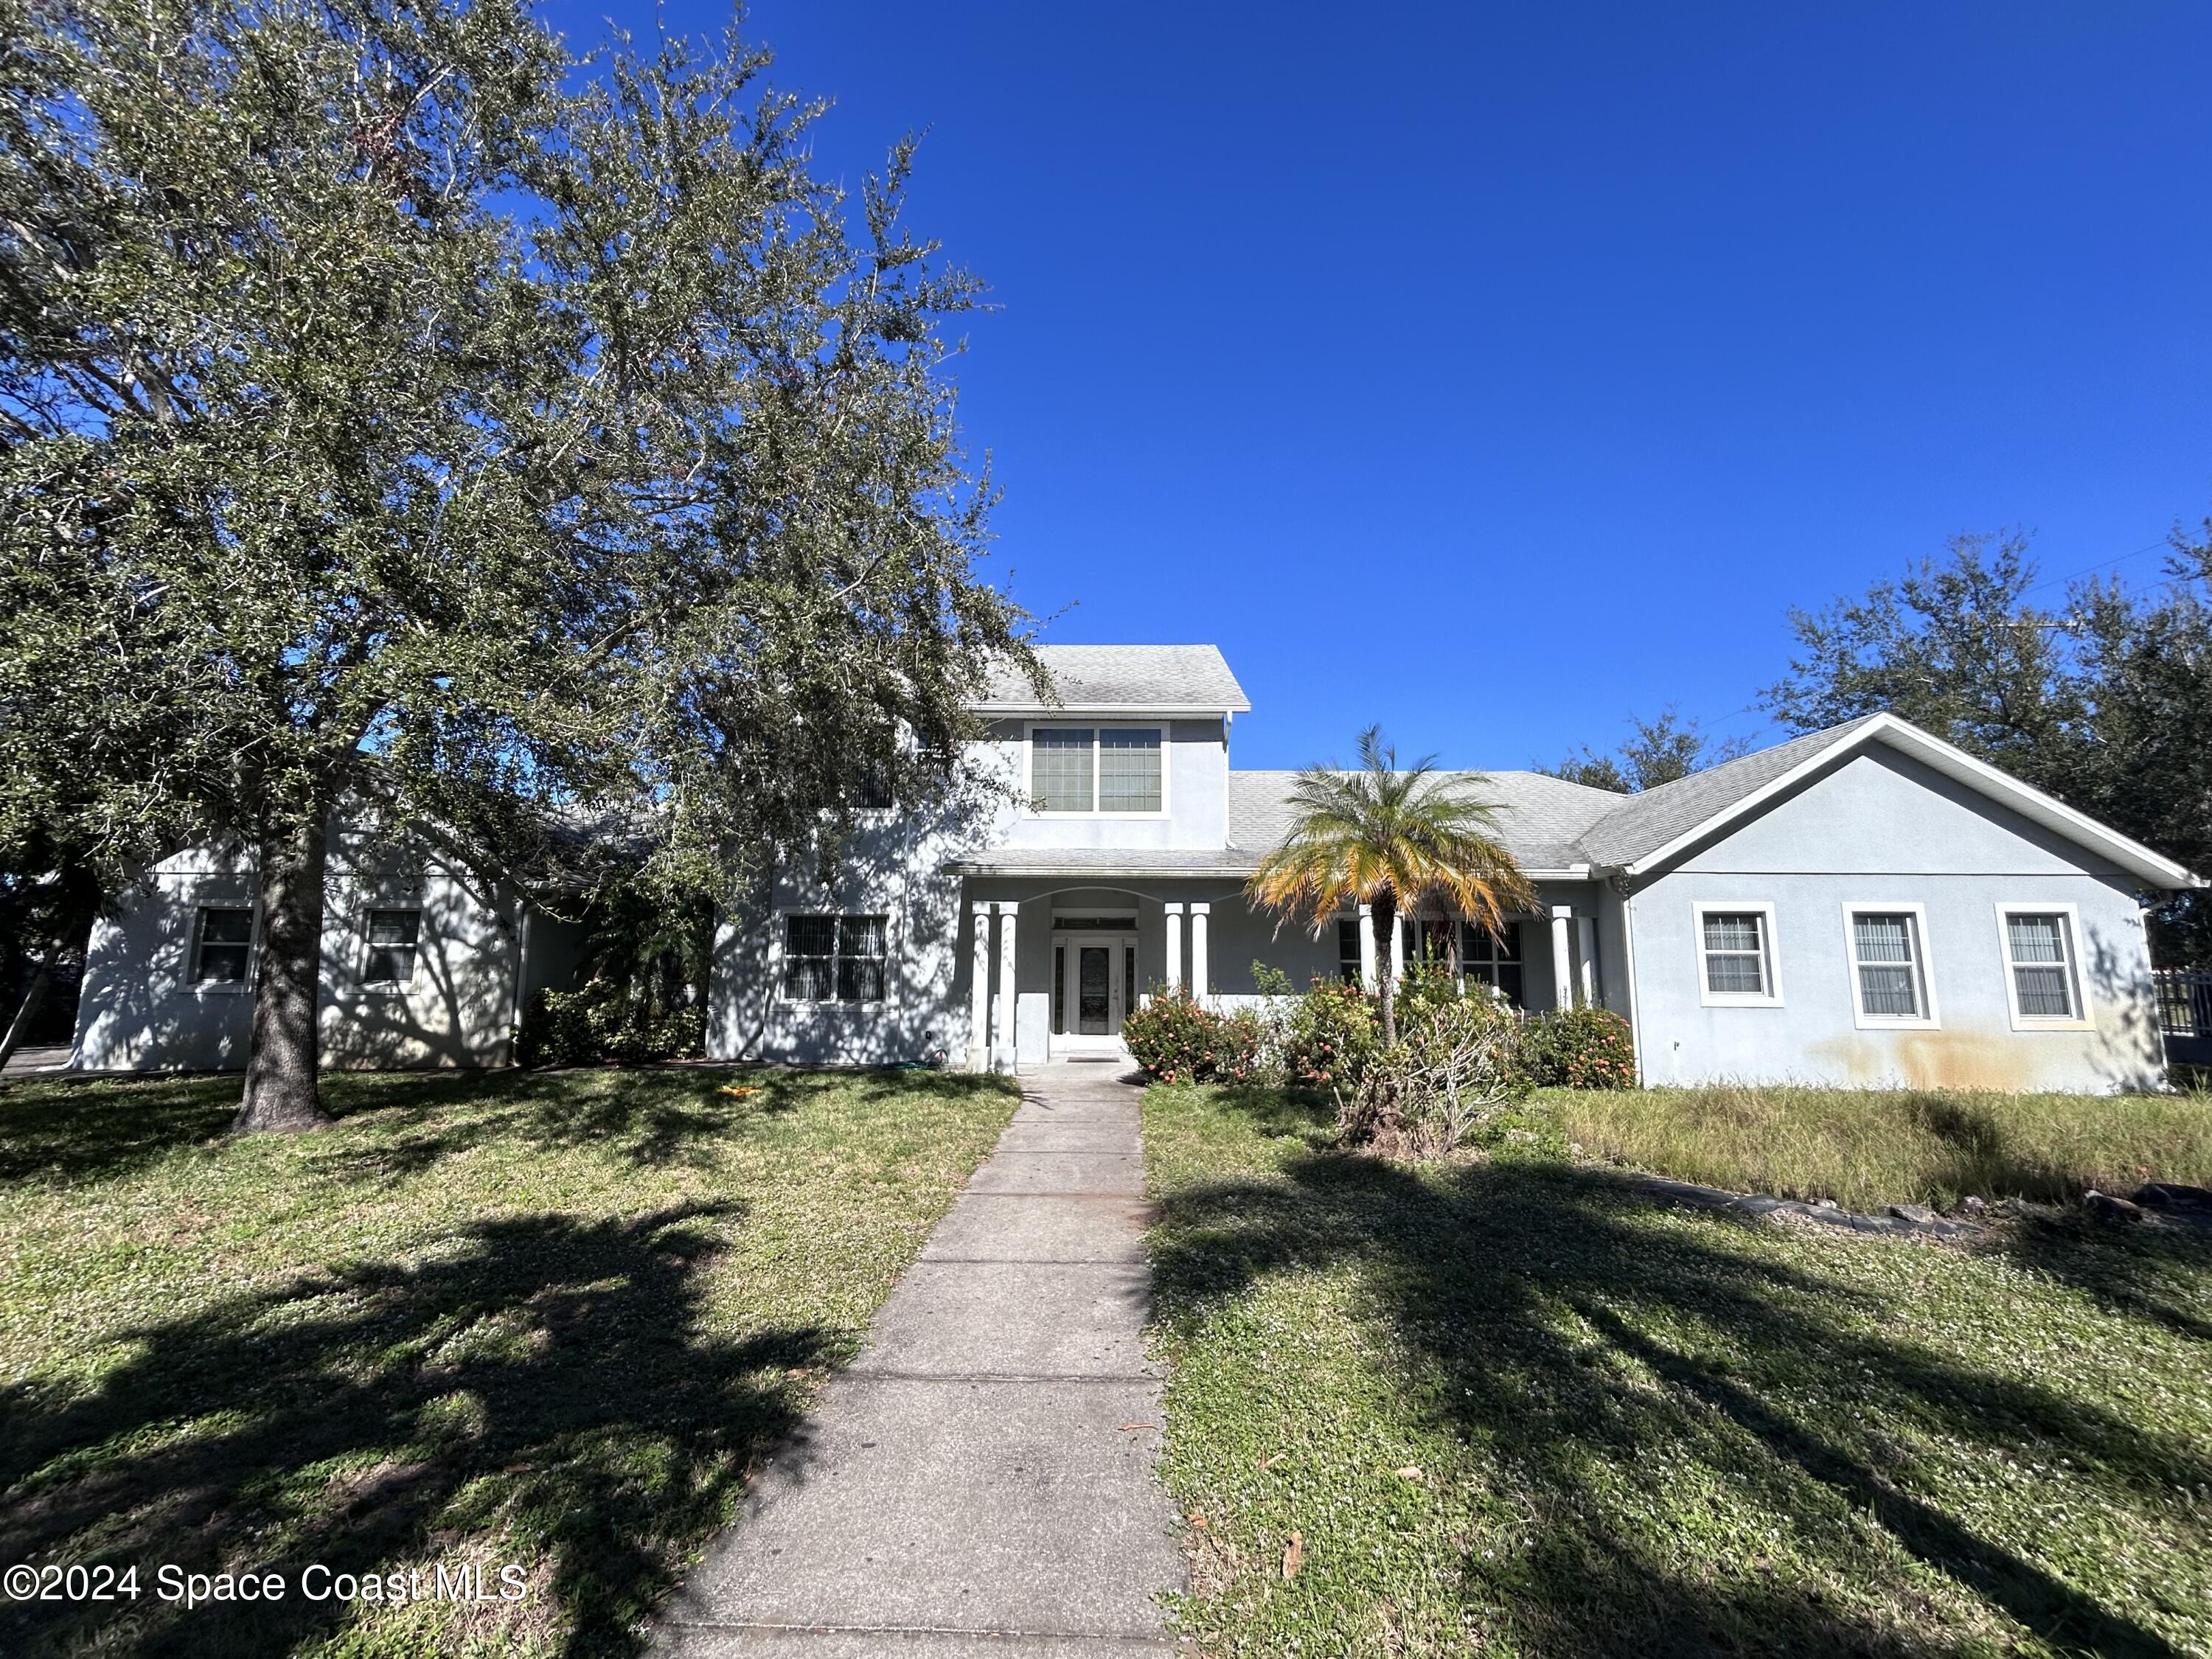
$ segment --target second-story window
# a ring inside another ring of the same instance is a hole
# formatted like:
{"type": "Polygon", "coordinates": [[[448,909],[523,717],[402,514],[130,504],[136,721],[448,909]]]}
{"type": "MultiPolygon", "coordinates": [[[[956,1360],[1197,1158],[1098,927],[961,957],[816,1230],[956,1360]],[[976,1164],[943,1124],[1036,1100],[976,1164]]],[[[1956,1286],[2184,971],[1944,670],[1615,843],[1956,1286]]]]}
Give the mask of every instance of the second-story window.
{"type": "Polygon", "coordinates": [[[1039,812],[1052,813],[1153,814],[1163,811],[1164,787],[1163,734],[1159,727],[1036,727],[1030,739],[1030,793],[1039,812]]]}

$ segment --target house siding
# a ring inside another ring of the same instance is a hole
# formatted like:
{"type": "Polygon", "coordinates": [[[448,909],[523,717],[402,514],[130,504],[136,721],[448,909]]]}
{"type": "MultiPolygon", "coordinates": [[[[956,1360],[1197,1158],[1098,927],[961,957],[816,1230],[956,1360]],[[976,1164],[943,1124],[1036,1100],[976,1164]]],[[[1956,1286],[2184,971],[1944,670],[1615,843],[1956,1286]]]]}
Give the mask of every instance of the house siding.
{"type": "Polygon", "coordinates": [[[1639,888],[1630,901],[1637,972],[1635,998],[1645,1080],[1652,1084],[1763,1083],[2100,1091],[2157,1086],[2163,1073],[2141,906],[2132,878],[1974,793],[1899,755],[1863,752],[1639,888]],[[1928,977],[1938,1023],[1931,1028],[1861,1029],[1843,920],[1845,905],[1863,902],[1924,905],[1928,977]],[[2081,986],[2093,1030],[2014,1030],[1996,908],[2015,901],[2077,907],[2081,986]],[[1772,903],[1780,1006],[1703,1006],[1693,907],[1698,902],[1772,903]]]}

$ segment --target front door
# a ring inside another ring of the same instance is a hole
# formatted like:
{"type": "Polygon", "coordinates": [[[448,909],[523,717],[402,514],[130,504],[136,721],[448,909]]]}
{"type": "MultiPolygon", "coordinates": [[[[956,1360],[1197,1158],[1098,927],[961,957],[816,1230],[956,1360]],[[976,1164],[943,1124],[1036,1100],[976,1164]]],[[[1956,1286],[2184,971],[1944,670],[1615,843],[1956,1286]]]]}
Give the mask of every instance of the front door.
{"type": "Polygon", "coordinates": [[[1054,1024],[1054,1040],[1095,1039],[1105,1045],[1118,1038],[1126,1012],[1133,1004],[1137,942],[1136,935],[1086,932],[1056,934],[1054,939],[1054,977],[1058,1000],[1054,1024]]]}
{"type": "Polygon", "coordinates": [[[1085,1036],[1109,1036],[1119,1029],[1112,1005],[1113,950],[1105,944],[1085,944],[1076,947],[1078,957],[1076,1034],[1085,1036]]]}

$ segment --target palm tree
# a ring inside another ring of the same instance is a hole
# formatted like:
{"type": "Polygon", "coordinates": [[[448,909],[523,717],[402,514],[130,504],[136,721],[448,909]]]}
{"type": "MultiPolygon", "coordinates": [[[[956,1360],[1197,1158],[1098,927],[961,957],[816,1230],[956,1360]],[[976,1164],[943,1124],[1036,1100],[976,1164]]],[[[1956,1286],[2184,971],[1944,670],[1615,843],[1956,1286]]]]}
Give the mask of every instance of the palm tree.
{"type": "Polygon", "coordinates": [[[1263,859],[1247,883],[1247,896],[1259,906],[1309,918],[1316,934],[1340,909],[1364,903],[1371,906],[1383,1040],[1394,1045],[1395,1035],[1389,942],[1400,912],[1433,895],[1495,936],[1502,933],[1507,908],[1534,908],[1534,890],[1511,854],[1494,839],[1496,807],[1476,793],[1485,780],[1481,774],[1439,775],[1431,755],[1400,771],[1395,748],[1371,726],[1358,738],[1359,770],[1310,766],[1297,774],[1290,795],[1297,817],[1285,842],[1263,859]]]}

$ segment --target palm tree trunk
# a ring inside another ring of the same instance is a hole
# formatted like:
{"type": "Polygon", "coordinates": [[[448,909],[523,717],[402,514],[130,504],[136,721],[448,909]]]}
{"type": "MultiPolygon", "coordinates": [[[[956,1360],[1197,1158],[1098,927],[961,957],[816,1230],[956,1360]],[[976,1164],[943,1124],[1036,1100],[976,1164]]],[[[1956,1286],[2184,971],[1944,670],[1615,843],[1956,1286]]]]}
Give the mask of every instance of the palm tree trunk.
{"type": "Polygon", "coordinates": [[[319,814],[306,827],[264,842],[259,850],[262,923],[250,1052],[241,1105],[232,1126],[233,1133],[311,1130],[334,1121],[319,1102],[318,1004],[325,902],[326,826],[319,814]]]}
{"type": "Polygon", "coordinates": [[[1391,944],[1395,933],[1397,917],[1395,891],[1386,887],[1376,895],[1371,904],[1371,924],[1376,941],[1376,974],[1383,1042],[1386,1047],[1395,1046],[1395,1000],[1391,944]]]}

